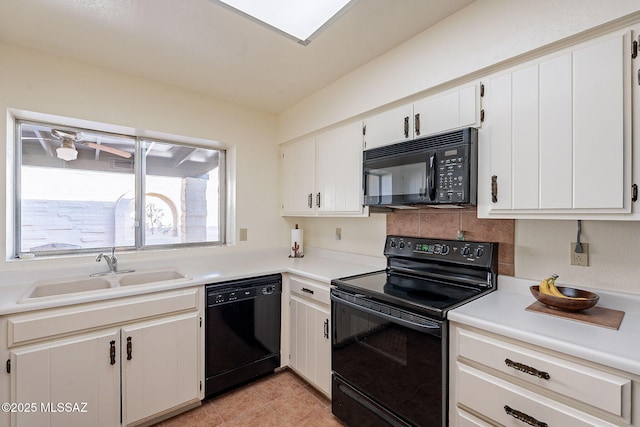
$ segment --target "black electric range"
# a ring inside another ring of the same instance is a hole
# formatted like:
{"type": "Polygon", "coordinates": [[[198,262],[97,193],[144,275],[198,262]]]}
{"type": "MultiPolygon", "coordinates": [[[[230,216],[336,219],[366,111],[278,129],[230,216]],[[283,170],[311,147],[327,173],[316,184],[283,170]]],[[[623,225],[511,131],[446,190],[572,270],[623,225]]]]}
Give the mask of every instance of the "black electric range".
{"type": "Polygon", "coordinates": [[[332,314],[332,412],[348,425],[437,426],[447,426],[448,378],[448,330],[447,311],[494,291],[497,287],[498,243],[476,242],[396,236],[387,236],[384,253],[387,259],[387,269],[334,280],[331,292],[332,314]]]}

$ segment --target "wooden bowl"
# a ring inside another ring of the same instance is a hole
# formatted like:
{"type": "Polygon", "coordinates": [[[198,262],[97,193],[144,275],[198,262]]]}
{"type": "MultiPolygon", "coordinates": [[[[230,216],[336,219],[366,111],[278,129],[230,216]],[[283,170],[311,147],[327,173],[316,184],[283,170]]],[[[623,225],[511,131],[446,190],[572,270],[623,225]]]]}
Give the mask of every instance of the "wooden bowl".
{"type": "Polygon", "coordinates": [[[530,286],[530,291],[537,300],[546,305],[553,308],[566,311],[579,311],[588,309],[596,305],[599,299],[598,295],[588,291],[567,287],[557,286],[561,293],[569,297],[580,298],[586,298],[578,300],[570,299],[544,294],[539,291],[539,285],[530,286]]]}

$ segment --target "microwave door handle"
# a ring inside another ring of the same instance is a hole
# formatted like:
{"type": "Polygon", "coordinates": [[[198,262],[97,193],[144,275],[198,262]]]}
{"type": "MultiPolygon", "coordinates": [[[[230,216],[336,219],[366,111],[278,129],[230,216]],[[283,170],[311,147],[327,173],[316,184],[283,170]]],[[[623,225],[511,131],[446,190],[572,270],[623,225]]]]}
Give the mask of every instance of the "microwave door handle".
{"type": "Polygon", "coordinates": [[[436,154],[434,153],[429,156],[428,162],[427,179],[427,194],[430,201],[434,201],[436,197],[436,154]]]}

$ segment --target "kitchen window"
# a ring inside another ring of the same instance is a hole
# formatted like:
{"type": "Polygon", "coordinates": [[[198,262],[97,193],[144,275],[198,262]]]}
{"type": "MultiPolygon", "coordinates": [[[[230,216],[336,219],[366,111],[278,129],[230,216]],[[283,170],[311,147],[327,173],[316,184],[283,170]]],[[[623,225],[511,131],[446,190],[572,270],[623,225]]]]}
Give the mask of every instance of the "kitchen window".
{"type": "Polygon", "coordinates": [[[14,178],[15,210],[14,256],[19,257],[25,254],[50,255],[101,251],[109,248],[136,249],[202,245],[217,245],[225,243],[225,150],[157,139],[131,136],[18,119],[16,126],[15,174],[14,178]]]}

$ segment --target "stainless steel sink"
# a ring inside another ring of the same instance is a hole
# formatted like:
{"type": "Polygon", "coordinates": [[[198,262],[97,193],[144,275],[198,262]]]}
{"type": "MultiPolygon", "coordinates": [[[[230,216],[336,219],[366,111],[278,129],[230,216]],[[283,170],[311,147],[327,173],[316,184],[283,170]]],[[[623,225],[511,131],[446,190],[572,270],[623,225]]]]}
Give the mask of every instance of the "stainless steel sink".
{"type": "Polygon", "coordinates": [[[128,286],[146,284],[176,280],[182,280],[189,279],[186,275],[176,270],[171,269],[171,270],[152,271],[146,272],[138,272],[124,275],[118,279],[120,286],[128,286]]]}
{"type": "Polygon", "coordinates": [[[106,289],[111,288],[111,282],[102,278],[89,278],[85,279],[73,280],[54,283],[43,283],[32,288],[22,299],[29,299],[53,296],[75,293],[106,289]]]}

